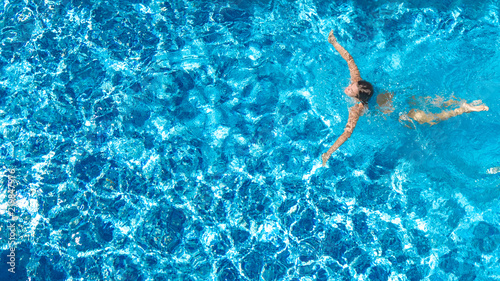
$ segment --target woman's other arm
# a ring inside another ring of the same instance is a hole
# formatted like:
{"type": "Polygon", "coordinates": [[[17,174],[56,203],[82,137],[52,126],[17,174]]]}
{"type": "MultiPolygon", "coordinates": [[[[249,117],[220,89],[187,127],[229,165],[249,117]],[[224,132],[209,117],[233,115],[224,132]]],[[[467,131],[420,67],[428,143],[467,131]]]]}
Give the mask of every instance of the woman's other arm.
{"type": "Polygon", "coordinates": [[[329,43],[333,45],[333,46],[347,63],[349,68],[351,79],[351,83],[355,83],[361,80],[360,73],[357,66],[354,61],[353,57],[338,43],[334,35],[332,30],[329,35],[328,39],[329,43]]]}
{"type": "Polygon", "coordinates": [[[357,104],[350,108],[349,114],[348,121],[343,133],[342,134],[329,149],[326,153],[322,154],[322,165],[325,166],[327,161],[334,152],[351,136],[359,118],[363,114],[364,106],[361,104],[357,104]]]}

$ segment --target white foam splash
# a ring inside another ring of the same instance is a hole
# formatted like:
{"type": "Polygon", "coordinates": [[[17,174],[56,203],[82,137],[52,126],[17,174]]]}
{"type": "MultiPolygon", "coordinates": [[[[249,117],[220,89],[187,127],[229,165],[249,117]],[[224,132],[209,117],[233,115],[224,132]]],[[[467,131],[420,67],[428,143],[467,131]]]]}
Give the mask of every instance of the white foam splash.
{"type": "Polygon", "coordinates": [[[487,171],[487,174],[495,174],[500,173],[500,167],[491,167],[493,168],[489,168],[487,171]]]}

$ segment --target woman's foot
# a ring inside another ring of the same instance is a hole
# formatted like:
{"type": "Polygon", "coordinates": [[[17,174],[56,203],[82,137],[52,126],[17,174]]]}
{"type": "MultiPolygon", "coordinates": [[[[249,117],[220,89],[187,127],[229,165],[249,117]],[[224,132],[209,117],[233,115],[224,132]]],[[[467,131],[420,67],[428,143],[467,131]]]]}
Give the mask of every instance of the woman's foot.
{"type": "Polygon", "coordinates": [[[488,106],[484,105],[481,100],[477,100],[475,101],[474,101],[469,104],[464,102],[461,106],[467,112],[471,112],[475,111],[476,112],[483,111],[487,111],[489,110],[488,106]]]}

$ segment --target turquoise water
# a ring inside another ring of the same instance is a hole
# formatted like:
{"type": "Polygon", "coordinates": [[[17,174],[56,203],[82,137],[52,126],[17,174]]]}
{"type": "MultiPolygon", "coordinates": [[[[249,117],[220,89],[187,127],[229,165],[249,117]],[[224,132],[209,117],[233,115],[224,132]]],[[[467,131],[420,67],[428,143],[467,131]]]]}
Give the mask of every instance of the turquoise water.
{"type": "Polygon", "coordinates": [[[231,1],[220,4],[203,1],[9,1],[0,6],[0,160],[2,164],[0,204],[0,280],[227,280],[496,280],[500,278],[499,174],[499,146],[500,27],[498,1],[397,2],[393,1],[231,1]],[[381,114],[373,98],[350,139],[333,154],[326,167],[321,167],[321,156],[343,131],[352,102],[342,92],[350,81],[346,64],[326,40],[332,28],[341,44],[353,55],[364,79],[373,83],[377,93],[394,92],[394,113],[381,114]],[[491,110],[461,115],[432,126],[421,124],[409,129],[397,119],[412,108],[412,96],[482,100],[491,110]]]}

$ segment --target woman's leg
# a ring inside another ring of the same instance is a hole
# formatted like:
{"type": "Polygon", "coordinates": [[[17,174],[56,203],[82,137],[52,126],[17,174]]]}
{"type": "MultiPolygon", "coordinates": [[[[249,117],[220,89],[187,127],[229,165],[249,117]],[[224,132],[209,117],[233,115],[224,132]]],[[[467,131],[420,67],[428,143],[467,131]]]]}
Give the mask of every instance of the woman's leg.
{"type": "Polygon", "coordinates": [[[441,121],[460,115],[464,113],[483,111],[487,111],[490,109],[478,100],[473,102],[469,104],[465,102],[462,103],[459,108],[454,110],[446,111],[436,114],[431,113],[427,113],[421,110],[416,110],[412,109],[408,114],[408,118],[409,117],[421,124],[426,123],[433,125],[441,121]]]}

